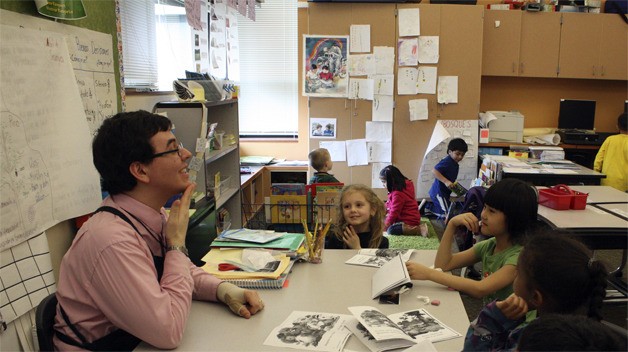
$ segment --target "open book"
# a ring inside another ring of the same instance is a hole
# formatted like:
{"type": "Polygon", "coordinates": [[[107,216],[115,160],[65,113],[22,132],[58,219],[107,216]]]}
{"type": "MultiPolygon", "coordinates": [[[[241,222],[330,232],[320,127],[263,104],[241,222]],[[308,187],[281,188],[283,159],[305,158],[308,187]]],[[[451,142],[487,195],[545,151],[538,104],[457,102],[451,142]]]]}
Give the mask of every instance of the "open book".
{"type": "Polygon", "coordinates": [[[372,277],[372,300],[387,292],[405,286],[412,287],[411,280],[405,264],[405,261],[401,255],[397,255],[377,270],[372,277]]]}
{"type": "Polygon", "coordinates": [[[373,352],[385,351],[409,347],[423,340],[434,342],[443,341],[461,336],[460,334],[437,320],[424,309],[420,309],[398,313],[386,316],[374,307],[364,306],[348,307],[355,318],[347,322],[347,328],[355,334],[357,338],[373,352]]]}
{"type": "Polygon", "coordinates": [[[347,264],[359,265],[376,267],[380,267],[391,260],[393,258],[401,255],[404,262],[409,260],[414,250],[412,249],[360,249],[357,254],[345,262],[347,264]]]}

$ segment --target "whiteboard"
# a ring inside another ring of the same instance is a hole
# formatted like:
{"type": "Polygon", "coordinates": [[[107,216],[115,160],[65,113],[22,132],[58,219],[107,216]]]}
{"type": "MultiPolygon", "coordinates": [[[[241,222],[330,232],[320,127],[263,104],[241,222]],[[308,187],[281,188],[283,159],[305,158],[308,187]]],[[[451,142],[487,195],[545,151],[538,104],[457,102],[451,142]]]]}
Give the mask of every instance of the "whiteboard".
{"type": "Polygon", "coordinates": [[[468,150],[464,158],[459,164],[460,168],[457,180],[467,189],[471,183],[477,176],[478,120],[439,120],[436,124],[440,123],[449,134],[449,136],[442,136],[441,142],[435,145],[432,149],[427,151],[426,155],[421,165],[417,182],[416,195],[417,199],[429,198],[429,190],[435,178],[432,171],[436,164],[447,155],[447,146],[450,140],[454,138],[460,138],[464,139],[468,146],[468,150]]]}

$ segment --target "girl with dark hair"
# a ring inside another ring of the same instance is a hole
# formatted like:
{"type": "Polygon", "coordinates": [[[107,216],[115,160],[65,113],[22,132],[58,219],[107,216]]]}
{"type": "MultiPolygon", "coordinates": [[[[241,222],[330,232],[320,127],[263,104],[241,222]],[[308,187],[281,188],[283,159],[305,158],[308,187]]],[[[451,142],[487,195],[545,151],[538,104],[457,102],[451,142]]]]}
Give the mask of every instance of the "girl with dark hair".
{"type": "Polygon", "coordinates": [[[504,300],[492,302],[485,307],[471,324],[466,336],[464,350],[508,350],[516,348],[520,337],[526,326],[526,313],[535,309],[539,317],[549,314],[576,315],[583,315],[598,321],[602,319],[600,311],[606,292],[607,270],[603,264],[591,257],[591,252],[581,243],[563,234],[553,232],[543,236],[537,236],[529,241],[519,257],[519,263],[514,284],[514,293],[504,300]]]}
{"type": "Polygon", "coordinates": [[[456,216],[449,220],[439,246],[434,264],[435,270],[411,261],[406,263],[411,278],[415,280],[429,280],[448,286],[477,298],[484,298],[485,304],[496,299],[505,299],[513,292],[512,285],[516,275],[517,259],[524,243],[527,232],[536,222],[538,205],[536,189],[520,180],[508,178],[498,182],[487,190],[484,201],[484,207],[481,213],[481,221],[472,213],[464,213],[456,216]],[[451,250],[457,227],[463,227],[474,233],[481,233],[492,238],[478,243],[473,247],[452,255],[451,250]],[[452,275],[443,272],[472,265],[481,261],[483,268],[483,277],[480,281],[452,275]]]}
{"type": "Polygon", "coordinates": [[[388,198],[386,202],[386,207],[387,213],[385,223],[388,234],[397,235],[421,235],[420,222],[421,218],[415,196],[415,189],[412,181],[405,177],[397,167],[389,165],[380,170],[380,180],[387,189],[388,193],[388,198]]]}

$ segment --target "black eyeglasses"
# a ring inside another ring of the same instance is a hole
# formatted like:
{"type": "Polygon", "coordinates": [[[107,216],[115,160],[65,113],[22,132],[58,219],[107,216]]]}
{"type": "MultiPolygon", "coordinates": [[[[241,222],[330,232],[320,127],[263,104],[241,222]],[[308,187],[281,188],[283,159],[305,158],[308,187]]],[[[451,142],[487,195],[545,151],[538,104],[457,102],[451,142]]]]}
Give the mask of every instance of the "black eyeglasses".
{"type": "Polygon", "coordinates": [[[182,143],[180,142],[179,141],[178,147],[175,149],[170,150],[154,154],[151,157],[151,159],[157,158],[166,155],[174,153],[177,153],[179,157],[182,157],[181,150],[184,148],[182,143]]]}

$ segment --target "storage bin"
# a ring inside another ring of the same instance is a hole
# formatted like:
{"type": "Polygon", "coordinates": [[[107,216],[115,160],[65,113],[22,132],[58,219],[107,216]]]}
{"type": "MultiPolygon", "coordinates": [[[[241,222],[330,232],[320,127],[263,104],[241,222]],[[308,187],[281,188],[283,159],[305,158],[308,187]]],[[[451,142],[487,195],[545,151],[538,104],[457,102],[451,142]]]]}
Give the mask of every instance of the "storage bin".
{"type": "Polygon", "coordinates": [[[568,186],[561,184],[550,188],[539,190],[539,204],[556,210],[566,210],[568,209],[581,210],[585,209],[588,194],[571,190],[568,186]]]}
{"type": "Polygon", "coordinates": [[[577,191],[573,191],[572,202],[571,200],[570,208],[576,210],[584,210],[586,207],[587,200],[588,196],[588,193],[579,192],[577,191]]]}

